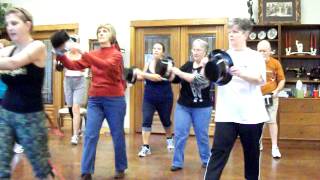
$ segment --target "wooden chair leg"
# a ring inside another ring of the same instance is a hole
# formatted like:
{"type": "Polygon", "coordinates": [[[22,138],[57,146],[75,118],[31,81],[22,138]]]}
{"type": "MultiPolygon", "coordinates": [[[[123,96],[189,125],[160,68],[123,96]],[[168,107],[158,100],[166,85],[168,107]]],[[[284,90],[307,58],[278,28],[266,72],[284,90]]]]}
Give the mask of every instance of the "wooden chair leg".
{"type": "Polygon", "coordinates": [[[73,119],[71,117],[71,134],[73,137],[74,133],[73,135],[74,130],[73,125],[73,119]]]}

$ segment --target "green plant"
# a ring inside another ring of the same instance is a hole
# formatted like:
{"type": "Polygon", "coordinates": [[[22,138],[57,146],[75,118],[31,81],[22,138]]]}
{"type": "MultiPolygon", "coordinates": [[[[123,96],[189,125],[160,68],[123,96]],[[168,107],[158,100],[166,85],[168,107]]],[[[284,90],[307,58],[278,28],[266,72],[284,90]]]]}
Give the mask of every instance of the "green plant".
{"type": "Polygon", "coordinates": [[[11,7],[12,7],[11,3],[0,3],[0,28],[3,27],[4,27],[4,15],[7,9],[11,7]]]}

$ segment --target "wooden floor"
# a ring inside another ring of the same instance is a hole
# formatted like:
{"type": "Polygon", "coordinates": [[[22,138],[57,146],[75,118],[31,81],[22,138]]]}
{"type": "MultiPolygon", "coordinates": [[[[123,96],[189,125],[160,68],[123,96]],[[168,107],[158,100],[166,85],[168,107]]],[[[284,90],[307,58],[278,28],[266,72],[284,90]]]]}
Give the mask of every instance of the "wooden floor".
{"type": "MultiPolygon", "coordinates": [[[[152,155],[144,158],[139,158],[137,155],[141,141],[141,134],[127,135],[126,137],[129,168],[126,172],[126,179],[137,180],[146,180],[151,179],[164,180],[168,179],[175,180],[192,180],[203,179],[204,170],[201,166],[197,150],[196,142],[194,137],[190,137],[186,148],[185,159],[185,166],[182,171],[172,172],[169,170],[171,165],[172,153],[167,152],[163,135],[151,135],[151,141],[152,155]]],[[[280,146],[283,158],[279,160],[272,159],[270,149],[270,142],[265,140],[262,155],[261,172],[262,180],[320,180],[320,146],[314,146],[314,143],[289,142],[281,142],[280,146]]],[[[52,157],[52,161],[67,180],[74,180],[79,179],[82,147],[82,143],[76,147],[69,144],[70,136],[59,138],[50,134],[50,139],[49,144],[52,157]]],[[[95,167],[96,167],[93,178],[97,180],[112,179],[114,172],[113,146],[110,135],[101,135],[98,147],[95,167]]],[[[243,158],[241,144],[237,141],[222,176],[221,180],[243,180],[243,158]]],[[[28,180],[34,179],[30,165],[23,154],[15,156],[13,163],[13,179],[20,180],[28,180]]]]}

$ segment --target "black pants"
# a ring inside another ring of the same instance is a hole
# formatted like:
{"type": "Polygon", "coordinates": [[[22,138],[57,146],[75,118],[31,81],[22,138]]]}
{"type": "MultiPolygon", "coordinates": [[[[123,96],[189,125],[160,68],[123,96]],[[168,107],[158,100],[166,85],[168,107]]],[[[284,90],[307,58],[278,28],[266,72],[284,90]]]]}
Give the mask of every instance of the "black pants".
{"type": "Polygon", "coordinates": [[[229,122],[217,122],[215,128],[214,140],[211,152],[211,156],[209,161],[205,175],[205,180],[219,180],[223,170],[226,164],[235,141],[239,134],[241,143],[243,148],[245,165],[245,178],[248,180],[258,180],[259,176],[259,158],[260,154],[259,145],[259,141],[262,133],[263,123],[257,124],[241,124],[229,122]]]}

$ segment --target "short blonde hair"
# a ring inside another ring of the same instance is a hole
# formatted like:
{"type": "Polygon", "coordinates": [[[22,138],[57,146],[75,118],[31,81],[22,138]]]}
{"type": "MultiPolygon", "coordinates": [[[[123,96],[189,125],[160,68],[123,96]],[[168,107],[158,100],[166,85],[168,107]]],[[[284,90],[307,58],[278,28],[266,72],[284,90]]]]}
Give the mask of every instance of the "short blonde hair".
{"type": "Polygon", "coordinates": [[[107,23],[108,24],[102,24],[98,26],[96,33],[96,35],[98,35],[98,31],[102,28],[108,29],[111,33],[111,37],[110,40],[111,44],[115,44],[116,42],[116,33],[115,29],[112,25],[107,23]]]}

